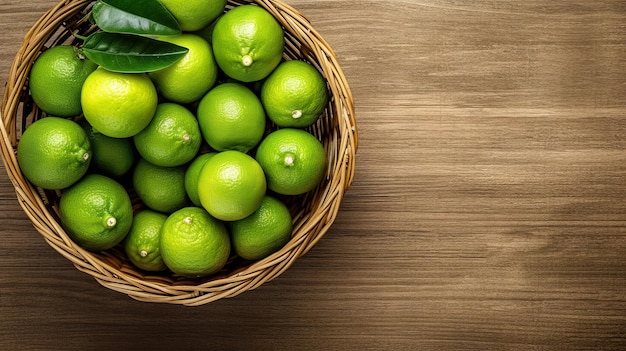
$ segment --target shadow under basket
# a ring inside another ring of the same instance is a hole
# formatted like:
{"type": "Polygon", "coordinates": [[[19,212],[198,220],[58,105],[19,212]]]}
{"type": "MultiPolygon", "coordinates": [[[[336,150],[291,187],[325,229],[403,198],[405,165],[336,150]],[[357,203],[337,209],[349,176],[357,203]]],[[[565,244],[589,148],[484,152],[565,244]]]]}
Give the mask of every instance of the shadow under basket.
{"type": "MultiPolygon", "coordinates": [[[[325,178],[317,188],[307,194],[287,199],[286,203],[292,212],[294,227],[290,241],[279,251],[260,261],[245,261],[233,255],[224,269],[215,275],[200,279],[187,279],[171,273],[148,273],[135,268],[129,261],[120,245],[104,252],[95,253],[82,249],[70,239],[60,224],[58,212],[59,192],[43,190],[32,186],[24,177],[19,168],[16,156],[17,146],[23,131],[34,121],[45,116],[32,102],[28,88],[28,77],[31,66],[40,53],[47,48],[62,44],[80,44],[75,34],[87,35],[95,29],[86,19],[94,1],[90,0],[67,0],[60,2],[41,17],[27,34],[10,70],[1,107],[2,154],[4,163],[20,204],[36,229],[50,246],[70,261],[79,270],[90,275],[103,286],[142,301],[188,305],[202,305],[219,299],[232,297],[255,288],[277,277],[292,265],[295,260],[310,250],[330,228],[336,217],[343,197],[353,180],[355,156],[358,145],[353,99],[348,85],[331,48],[304,17],[296,10],[280,1],[270,0],[244,1],[228,1],[227,10],[243,4],[255,3],[269,11],[283,26],[285,34],[285,59],[301,59],[312,63],[326,78],[331,98],[326,110],[317,123],[307,129],[323,143],[329,161],[325,178]]],[[[134,199],[136,212],[143,207],[141,203],[134,199]]]]}

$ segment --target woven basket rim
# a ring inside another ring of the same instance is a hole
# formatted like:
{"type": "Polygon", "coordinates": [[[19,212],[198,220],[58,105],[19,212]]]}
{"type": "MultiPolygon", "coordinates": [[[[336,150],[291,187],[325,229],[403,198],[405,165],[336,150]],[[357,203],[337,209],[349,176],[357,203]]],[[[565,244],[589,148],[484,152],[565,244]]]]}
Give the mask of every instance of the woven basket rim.
{"type": "Polygon", "coordinates": [[[243,266],[238,269],[198,281],[177,279],[139,272],[120,263],[115,253],[93,253],[83,249],[72,241],[58,222],[41,189],[33,187],[23,176],[17,162],[16,149],[21,131],[18,119],[36,118],[25,112],[23,99],[27,94],[27,76],[33,61],[55,34],[62,32],[72,38],[75,28],[70,25],[82,21],[94,0],[64,0],[59,2],[40,17],[27,33],[10,69],[1,106],[0,145],[5,168],[14,188],[19,203],[37,230],[51,247],[70,261],[78,270],[91,276],[103,286],[141,301],[188,305],[193,306],[202,305],[219,299],[233,297],[273,280],[290,267],[295,260],[305,254],[323,237],[335,220],[344,195],[353,181],[355,170],[355,157],[358,144],[353,98],[346,78],[331,47],[300,12],[279,0],[228,0],[228,8],[249,3],[255,3],[269,11],[283,26],[287,35],[301,47],[292,47],[318,68],[328,81],[332,98],[327,110],[327,118],[334,127],[321,126],[313,130],[313,134],[330,135],[324,142],[330,162],[325,185],[310,194],[304,199],[317,205],[313,213],[299,213],[290,242],[282,249],[266,258],[243,266]]]}

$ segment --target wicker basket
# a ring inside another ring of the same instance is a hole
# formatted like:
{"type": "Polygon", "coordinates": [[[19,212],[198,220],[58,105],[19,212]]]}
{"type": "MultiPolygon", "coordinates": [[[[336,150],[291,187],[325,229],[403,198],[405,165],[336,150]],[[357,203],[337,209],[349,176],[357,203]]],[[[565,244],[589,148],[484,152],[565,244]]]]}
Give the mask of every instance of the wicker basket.
{"type": "MultiPolygon", "coordinates": [[[[92,276],[103,286],[143,301],[190,305],[201,305],[223,298],[233,297],[248,290],[254,289],[280,275],[298,258],[312,248],[329,229],[336,217],[343,197],[353,179],[357,137],[352,96],[345,78],[330,47],[303,16],[291,7],[277,0],[228,1],[227,9],[246,3],[255,3],[270,11],[285,29],[285,59],[304,59],[315,65],[327,79],[332,98],[325,112],[316,125],[308,130],[323,142],[329,161],[327,175],[318,188],[302,196],[289,198],[288,204],[294,217],[294,229],[291,240],[278,252],[260,261],[248,262],[233,255],[223,271],[205,279],[193,280],[166,273],[150,275],[134,268],[119,246],[105,252],[95,253],[83,250],[70,239],[59,223],[58,208],[59,193],[35,188],[22,175],[16,159],[16,148],[23,130],[35,120],[44,116],[33,104],[27,89],[30,67],[42,50],[58,44],[78,43],[73,34],[87,34],[94,29],[86,19],[93,0],[63,0],[42,16],[29,31],[11,67],[1,108],[2,157],[20,204],[38,231],[50,246],[69,260],[79,270],[92,276]]],[[[137,210],[142,204],[136,203],[137,210]]]]}

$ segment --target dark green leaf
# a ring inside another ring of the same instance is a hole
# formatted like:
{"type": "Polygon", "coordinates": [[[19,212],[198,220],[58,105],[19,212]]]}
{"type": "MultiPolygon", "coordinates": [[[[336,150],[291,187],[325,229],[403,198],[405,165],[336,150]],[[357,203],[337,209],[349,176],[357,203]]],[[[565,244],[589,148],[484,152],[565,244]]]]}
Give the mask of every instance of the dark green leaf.
{"type": "Polygon", "coordinates": [[[101,66],[111,71],[129,73],[150,72],[166,68],[180,59],[188,52],[188,49],[174,44],[150,38],[137,35],[119,33],[97,32],[85,38],[82,48],[83,53],[91,60],[101,66]]]}
{"type": "Polygon", "coordinates": [[[97,26],[104,31],[111,32],[140,34],[151,35],[176,35],[182,33],[177,21],[167,9],[157,0],[99,0],[93,6],[91,14],[97,26]]]}

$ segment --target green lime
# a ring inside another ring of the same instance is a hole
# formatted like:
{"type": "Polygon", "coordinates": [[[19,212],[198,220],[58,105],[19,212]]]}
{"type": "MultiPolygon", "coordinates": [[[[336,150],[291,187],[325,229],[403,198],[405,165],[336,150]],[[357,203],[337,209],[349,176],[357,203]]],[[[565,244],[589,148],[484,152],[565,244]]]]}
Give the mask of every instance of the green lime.
{"type": "Polygon", "coordinates": [[[266,180],[260,165],[250,155],[237,151],[224,151],[215,155],[208,160],[200,172],[198,192],[201,204],[210,214],[220,220],[231,221],[243,219],[258,209],[266,191],[266,180]]]}
{"type": "Polygon", "coordinates": [[[199,151],[202,141],[202,137],[196,117],[186,108],[180,105],[173,103],[162,103],[157,106],[155,114],[149,125],[133,137],[135,147],[141,156],[150,163],[160,166],[171,167],[183,165],[193,159],[199,151]]]}
{"type": "Polygon", "coordinates": [[[264,170],[266,176],[269,189],[277,193],[285,195],[299,195],[314,189],[324,177],[327,161],[326,155],[322,143],[311,134],[301,129],[285,128],[270,133],[260,144],[256,153],[256,159],[264,170]]]}
{"type": "Polygon", "coordinates": [[[135,150],[132,139],[128,138],[112,138],[104,135],[95,130],[85,119],[81,119],[79,123],[87,133],[92,149],[92,154],[91,167],[98,172],[115,178],[119,178],[128,172],[134,164],[135,160],[135,150]]]}
{"type": "Polygon", "coordinates": [[[59,204],[59,211],[61,223],[69,235],[79,246],[92,251],[99,251],[108,249],[116,245],[123,240],[131,228],[133,217],[132,201],[123,186],[114,180],[105,176],[91,173],[62,193],[59,204]]]}
{"type": "Polygon", "coordinates": [[[314,66],[303,61],[291,60],[280,64],[263,83],[261,91],[261,99],[269,118],[277,125],[281,127],[291,127],[302,128],[307,127],[315,123],[328,104],[328,90],[324,78],[314,66]]]}
{"type": "Polygon", "coordinates": [[[49,115],[64,117],[76,116],[82,113],[81,102],[81,92],[82,86],[87,76],[96,69],[97,65],[82,55],[77,47],[66,45],[58,45],[45,50],[34,62],[29,77],[29,86],[33,100],[38,107],[49,115]]]}
{"type": "Polygon", "coordinates": [[[292,230],[292,218],[288,208],[279,200],[270,196],[266,196],[263,200],[259,209],[249,216],[241,220],[230,223],[230,230],[232,245],[235,252],[241,257],[248,260],[258,260],[266,257],[280,249],[289,241],[292,230]]]}
{"type": "Polygon", "coordinates": [[[148,207],[156,211],[167,213],[171,213],[187,205],[188,201],[184,185],[185,169],[183,166],[175,167],[164,167],[155,165],[142,158],[140,158],[135,167],[132,178],[135,191],[140,200],[148,207]]]}
{"type": "Polygon", "coordinates": [[[197,116],[203,137],[212,148],[218,151],[233,150],[247,152],[257,145],[262,138],[265,131],[266,122],[264,109],[259,99],[251,90],[240,84],[234,83],[225,83],[217,86],[210,91],[203,97],[198,106],[197,116]]]}
{"type": "Polygon", "coordinates": [[[260,80],[268,76],[281,61],[284,48],[284,33],[278,21],[265,9],[256,5],[248,4],[235,7],[220,17],[213,28],[212,43],[217,64],[230,77],[243,82],[251,82],[260,80]]]}
{"type": "Polygon", "coordinates": [[[184,180],[186,192],[188,196],[192,203],[196,206],[201,206],[198,191],[200,172],[206,163],[210,158],[216,154],[216,152],[208,152],[200,155],[193,160],[188,167],[185,173],[185,180],[184,180]]]}
{"type": "Polygon", "coordinates": [[[211,216],[204,209],[196,207],[185,207],[171,214],[164,223],[161,232],[161,241],[160,245],[162,258],[169,269],[179,275],[192,278],[203,277],[217,272],[223,268],[227,262],[230,255],[231,246],[228,232],[224,224],[211,216]]]}
{"type": "Polygon", "coordinates": [[[154,81],[161,95],[170,101],[182,104],[186,104],[194,102],[204,96],[216,82],[218,71],[218,67],[215,61],[211,46],[208,42],[198,35],[186,33],[178,36],[159,37],[160,40],[166,41],[190,49],[185,56],[172,65],[161,70],[149,73],[150,78],[154,81]]]}
{"type": "Polygon", "coordinates": [[[218,19],[219,19],[219,15],[218,18],[215,20],[208,25],[201,29],[193,32],[194,34],[198,35],[204,39],[210,44],[212,43],[212,36],[214,27],[217,22],[218,19]]]}
{"type": "Polygon", "coordinates": [[[215,20],[220,15],[224,12],[227,0],[159,0],[171,13],[175,17],[183,31],[196,31],[205,27],[215,20]]]}
{"type": "Polygon", "coordinates": [[[99,67],[87,77],[82,89],[81,101],[85,118],[97,131],[109,137],[122,138],[131,137],[138,133],[149,124],[155,112],[158,101],[157,91],[149,77],[144,73],[118,73],[109,71],[99,67]]]}
{"type": "Polygon", "coordinates": [[[123,242],[125,252],[132,263],[137,267],[146,271],[162,271],[167,269],[160,252],[160,235],[161,229],[167,217],[167,215],[146,209],[139,212],[135,215],[129,232],[123,242]]]}
{"type": "Polygon", "coordinates": [[[34,185],[46,189],[59,190],[70,186],[83,177],[88,170],[92,157],[91,145],[86,132],[74,121],[58,117],[46,117],[32,123],[24,132],[18,144],[17,153],[18,164],[25,177],[34,185]]]}

